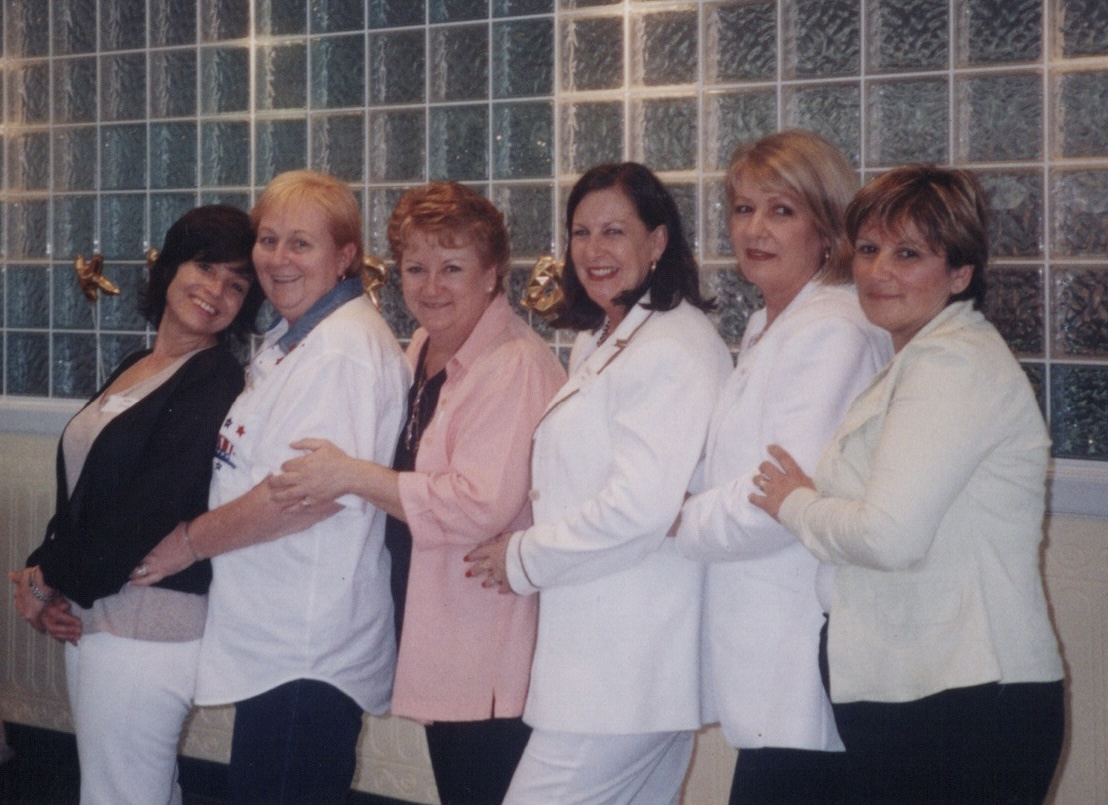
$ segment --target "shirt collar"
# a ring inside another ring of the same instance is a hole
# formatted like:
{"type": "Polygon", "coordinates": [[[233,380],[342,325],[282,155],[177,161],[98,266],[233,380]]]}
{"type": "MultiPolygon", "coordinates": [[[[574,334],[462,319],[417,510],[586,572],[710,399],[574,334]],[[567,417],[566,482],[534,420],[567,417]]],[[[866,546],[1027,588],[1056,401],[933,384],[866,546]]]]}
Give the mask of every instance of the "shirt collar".
{"type": "Polygon", "coordinates": [[[283,353],[287,354],[315,328],[328,315],[347,302],[358,297],[364,292],[360,277],[352,277],[343,280],[311,306],[307,312],[279,338],[277,344],[283,353]]]}

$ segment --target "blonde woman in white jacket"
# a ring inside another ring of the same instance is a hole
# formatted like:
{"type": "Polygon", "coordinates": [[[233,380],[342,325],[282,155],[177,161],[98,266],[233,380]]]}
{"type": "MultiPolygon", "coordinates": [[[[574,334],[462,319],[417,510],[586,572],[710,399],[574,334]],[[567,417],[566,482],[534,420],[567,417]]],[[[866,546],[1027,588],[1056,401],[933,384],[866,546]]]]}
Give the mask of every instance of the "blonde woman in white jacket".
{"type": "Polygon", "coordinates": [[[821,590],[830,613],[826,649],[835,717],[851,763],[846,801],[913,803],[1039,803],[1045,798],[1058,760],[1064,735],[1063,670],[1043,588],[1039,561],[1049,441],[1031,385],[1001,337],[976,308],[983,302],[988,251],[985,196],[971,173],[928,166],[910,166],[889,171],[859,192],[847,211],[847,228],[856,248],[853,271],[866,317],[890,333],[897,356],[853,404],[810,479],[780,446],[769,449],[775,461],[761,463],[752,501],[779,519],[820,559],[835,566],[821,590]]]}
{"type": "Polygon", "coordinates": [[[748,501],[766,442],[790,443],[802,465],[812,468],[854,397],[892,356],[889,336],[865,320],[849,278],[851,252],[842,217],[856,186],[854,171],[836,148],[817,134],[788,130],[742,146],[735,152],[728,171],[729,231],[741,276],[760,289],[765,304],[748,322],[734,370],[713,413],[706,452],[704,486],[685,503],[676,537],[680,553],[707,564],[702,631],[704,721],[719,721],[729,743],[740,749],[730,795],[730,803],[812,803],[830,800],[829,782],[842,757],[841,746],[817,664],[819,636],[824,618],[814,587],[819,563],[788,530],[748,501]]]}
{"type": "Polygon", "coordinates": [[[472,571],[487,584],[540,596],[538,637],[524,719],[534,730],[505,801],[514,805],[652,803],[677,803],[699,721],[698,631],[702,573],[700,565],[680,556],[666,534],[677,514],[702,451],[710,413],[731,364],[729,352],[703,311],[695,264],[671,196],[649,170],[635,162],[594,167],[577,182],[567,201],[566,309],[557,325],[579,330],[570,361],[570,379],[551,402],[535,433],[532,466],[534,525],[471,553],[472,571]]]}

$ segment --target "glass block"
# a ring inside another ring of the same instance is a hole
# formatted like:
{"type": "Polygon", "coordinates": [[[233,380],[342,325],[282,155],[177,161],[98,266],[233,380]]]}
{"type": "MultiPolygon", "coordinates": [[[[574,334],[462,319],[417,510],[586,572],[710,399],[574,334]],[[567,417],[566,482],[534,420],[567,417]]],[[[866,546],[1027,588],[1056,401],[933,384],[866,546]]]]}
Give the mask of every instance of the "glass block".
{"type": "Polygon", "coordinates": [[[1051,175],[1051,196],[1053,203],[1052,242],[1052,257],[1108,257],[1108,170],[1091,171],[1057,171],[1051,175]]]}
{"type": "Polygon", "coordinates": [[[430,61],[429,65],[430,101],[435,102],[483,99],[488,97],[488,28],[485,24],[431,29],[429,35],[430,61]]]}
{"type": "Polygon", "coordinates": [[[666,181],[664,185],[672,197],[677,207],[684,234],[690,246],[694,252],[699,252],[699,247],[697,233],[698,217],[697,213],[698,191],[695,183],[666,181]]]}
{"type": "Polygon", "coordinates": [[[50,324],[50,273],[44,266],[8,266],[6,270],[7,280],[6,309],[6,323],[9,328],[48,328],[50,324]]]}
{"type": "Polygon", "coordinates": [[[559,0],[559,5],[561,9],[566,10],[578,9],[614,5],[622,4],[622,0],[559,0]]]}
{"type": "Polygon", "coordinates": [[[698,138],[697,117],[697,103],[695,98],[656,98],[636,100],[632,104],[631,149],[635,159],[642,162],[655,171],[691,170],[696,168],[696,155],[698,138]]]}
{"type": "Polygon", "coordinates": [[[7,258],[43,258],[47,256],[47,202],[43,200],[19,200],[6,203],[8,232],[7,247],[7,258]]]}
{"type": "Polygon", "coordinates": [[[50,182],[50,136],[47,131],[13,134],[7,136],[7,158],[6,185],[8,190],[46,190],[50,182]]]}
{"type": "Polygon", "coordinates": [[[200,64],[201,76],[201,109],[203,114],[211,114],[247,111],[249,96],[249,49],[237,47],[208,47],[201,50],[200,64]]]}
{"type": "Polygon", "coordinates": [[[398,339],[409,339],[418,325],[405,306],[403,299],[399,272],[395,270],[389,270],[386,283],[381,292],[381,313],[398,339]]]}
{"type": "Polygon", "coordinates": [[[1065,72],[1055,78],[1057,88],[1054,94],[1057,104],[1056,121],[1059,131],[1057,140],[1061,147],[1062,156],[1068,158],[1097,157],[1108,157],[1108,71],[1065,72]]]}
{"type": "Polygon", "coordinates": [[[193,44],[197,43],[197,25],[196,0],[148,0],[149,10],[149,37],[151,46],[158,47],[193,44]]]}
{"type": "Polygon", "coordinates": [[[541,19],[496,23],[493,28],[493,76],[494,98],[513,98],[540,95],[550,95],[553,91],[554,30],[552,19],[541,19]]]}
{"type": "MultiPolygon", "coordinates": [[[[53,61],[54,76],[53,97],[54,123],[73,123],[92,122],[96,121],[97,89],[97,62],[94,58],[60,59],[53,61]]],[[[45,92],[45,86],[41,89],[45,92]]]]}
{"type": "Polygon", "coordinates": [[[493,108],[493,140],[494,178],[505,179],[539,178],[552,176],[554,127],[553,120],[553,103],[549,101],[496,104],[493,108]]]}
{"type": "Polygon", "coordinates": [[[1108,357],[1108,271],[1103,267],[1056,267],[1052,269],[1053,291],[1052,306],[1053,342],[1056,353],[1071,356],[1083,356],[1108,357]]]}
{"type": "Polygon", "coordinates": [[[95,333],[83,333],[81,334],[57,334],[53,336],[53,354],[52,389],[54,397],[87,398],[97,390],[97,349],[95,333]]]}
{"type": "Polygon", "coordinates": [[[546,254],[552,254],[554,247],[553,229],[556,225],[553,210],[554,199],[553,186],[549,184],[539,185],[494,185],[492,201],[503,212],[510,235],[513,260],[533,259],[546,254]]]}
{"type": "Polygon", "coordinates": [[[237,0],[200,0],[200,38],[203,43],[246,38],[249,34],[249,19],[250,4],[237,0]]]}
{"type": "Polygon", "coordinates": [[[523,307],[522,300],[531,272],[531,266],[524,267],[516,266],[510,269],[505,279],[504,284],[506,297],[514,312],[523,320],[538,334],[548,342],[552,342],[555,336],[555,331],[543,318],[523,307]]]}
{"type": "Polygon", "coordinates": [[[52,4],[53,14],[52,18],[53,34],[53,55],[58,56],[91,53],[95,51],[97,42],[96,3],[91,3],[86,0],[53,0],[52,4]]]}
{"type": "Polygon", "coordinates": [[[425,99],[426,67],[425,48],[425,32],[420,30],[372,34],[369,38],[369,103],[376,104],[422,103],[425,99]]]}
{"type": "Polygon", "coordinates": [[[1108,366],[1053,364],[1050,370],[1051,421],[1050,428],[1053,445],[1052,454],[1058,458],[1108,460],[1108,366]]]}
{"type": "Polygon", "coordinates": [[[252,198],[248,192],[219,189],[205,189],[200,192],[199,204],[228,204],[248,211],[252,205],[252,198]]]}
{"type": "Polygon", "coordinates": [[[429,175],[430,180],[455,180],[459,181],[487,179],[489,172],[488,140],[489,136],[488,108],[484,105],[430,108],[428,152],[430,158],[429,175]]]}
{"type": "Polygon", "coordinates": [[[396,274],[395,267],[391,264],[392,256],[386,234],[388,222],[395,206],[407,188],[396,186],[380,188],[370,188],[365,195],[365,208],[367,215],[367,251],[389,261],[389,276],[396,274]]]}
{"type": "Polygon", "coordinates": [[[826,77],[858,74],[860,61],[860,4],[852,0],[782,0],[785,51],[784,58],[785,75],[791,78],[826,77]]]}
{"type": "Polygon", "coordinates": [[[554,0],[493,0],[493,17],[504,17],[551,13],[554,9],[554,0]]]}
{"type": "Polygon", "coordinates": [[[706,128],[703,147],[705,169],[710,170],[725,170],[735,149],[742,143],[760,138],[774,132],[777,127],[777,108],[776,93],[772,90],[749,92],[720,92],[706,93],[704,99],[706,128]]]}
{"type": "Polygon", "coordinates": [[[142,194],[122,194],[120,195],[104,195],[101,200],[100,232],[101,238],[101,251],[105,260],[144,260],[146,225],[146,210],[145,199],[142,194]]]}
{"type": "Polygon", "coordinates": [[[146,12],[145,3],[136,3],[131,0],[100,0],[100,51],[136,50],[146,46],[146,12]]]}
{"type": "Polygon", "coordinates": [[[721,179],[705,182],[703,191],[704,201],[703,207],[705,222],[704,241],[701,245],[703,259],[719,259],[734,260],[734,253],[730,242],[729,228],[730,205],[727,198],[726,185],[726,177],[721,179]]]}
{"type": "Polygon", "coordinates": [[[776,4],[772,2],[717,5],[706,9],[705,74],[708,83],[726,83],[761,80],[773,80],[776,76],[777,54],[776,4]]]}
{"type": "Polygon", "coordinates": [[[756,287],[742,279],[734,268],[701,269],[700,281],[702,290],[707,298],[714,297],[718,306],[716,310],[708,314],[724,341],[734,350],[738,348],[748,320],[751,314],[763,306],[760,293],[756,287]]]}
{"type": "Polygon", "coordinates": [[[4,52],[10,59],[29,58],[49,55],[50,42],[49,37],[49,5],[41,0],[5,0],[4,11],[6,23],[4,27],[4,52]]]}
{"type": "MultiPolygon", "coordinates": [[[[105,271],[120,289],[120,294],[115,296],[101,295],[99,299],[100,329],[144,331],[146,325],[144,319],[138,312],[138,305],[146,286],[146,272],[145,265],[132,265],[119,263],[106,267],[105,271]]],[[[118,362],[121,357],[105,362],[110,371],[118,362]]]]}
{"type": "Polygon", "coordinates": [[[786,126],[811,130],[824,136],[839,148],[853,165],[859,165],[861,161],[861,93],[858,84],[823,84],[789,89],[784,96],[786,126]]]}
{"type": "Polygon", "coordinates": [[[311,45],[311,75],[310,82],[311,106],[315,109],[328,109],[352,107],[363,107],[365,103],[365,37],[361,34],[350,36],[341,36],[313,41],[311,45]]]}
{"type": "Polygon", "coordinates": [[[948,62],[948,0],[914,0],[908,3],[901,0],[873,0],[868,6],[867,31],[867,61],[870,70],[876,72],[912,70],[944,69],[948,62]]]}
{"type": "Polygon", "coordinates": [[[362,113],[337,115],[316,115],[311,120],[311,157],[309,163],[313,169],[332,174],[347,182],[360,182],[364,176],[365,117],[362,113]]]}
{"type": "Polygon", "coordinates": [[[1021,366],[1032,388],[1033,393],[1039,405],[1040,410],[1046,417],[1045,373],[1045,369],[1042,363],[1037,363],[1021,362],[1021,366]]]}
{"type": "Polygon", "coordinates": [[[176,50],[174,51],[152,51],[149,57],[149,72],[150,117],[155,118],[180,117],[194,116],[197,111],[197,92],[196,83],[197,67],[195,50],[176,50]]]}
{"type": "Polygon", "coordinates": [[[95,189],[97,154],[97,130],[92,125],[78,128],[54,128],[53,133],[53,179],[54,189],[59,192],[95,189]]]}
{"type": "Polygon", "coordinates": [[[1043,252],[1043,183],[1041,173],[1026,171],[984,171],[976,173],[989,200],[989,224],[990,252],[993,258],[1016,257],[1040,257],[1043,252]]]}
{"type": "Polygon", "coordinates": [[[488,13],[488,0],[428,0],[427,5],[429,22],[434,23],[447,23],[486,18],[488,13]]]}
{"type": "Polygon", "coordinates": [[[88,258],[92,255],[97,236],[96,221],[96,198],[90,195],[70,195],[56,196],[53,202],[53,253],[58,260],[71,260],[80,254],[88,258]]]}
{"type": "Polygon", "coordinates": [[[260,34],[276,36],[303,34],[307,33],[307,12],[308,0],[255,0],[255,31],[260,34]]]}
{"type": "Polygon", "coordinates": [[[623,84],[623,20],[619,17],[566,19],[562,23],[561,50],[561,90],[570,92],[620,88],[623,84]]]}
{"type": "Polygon", "coordinates": [[[875,82],[871,85],[867,110],[869,139],[866,159],[873,164],[892,165],[910,162],[927,162],[944,163],[947,159],[948,105],[948,87],[945,78],[899,81],[875,82]]]}
{"type": "Polygon", "coordinates": [[[1057,0],[1057,14],[1055,18],[1060,20],[1061,51],[1064,58],[1104,55],[1108,54],[1108,5],[1101,0],[1057,0]]]}
{"type": "Polygon", "coordinates": [[[310,4],[311,22],[311,32],[316,34],[323,33],[332,33],[344,31],[359,31],[364,29],[363,3],[346,0],[313,0],[310,4]]]}
{"type": "Polygon", "coordinates": [[[272,46],[261,46],[256,49],[256,83],[255,106],[256,110],[301,109],[307,107],[307,48],[302,42],[272,46]]]}
{"type": "MultiPolygon", "coordinates": [[[[151,193],[150,198],[150,233],[147,245],[156,248],[161,249],[164,244],[165,234],[173,223],[186,212],[197,205],[195,192],[181,193],[151,193]]],[[[248,203],[238,205],[243,209],[248,209],[248,203]]]]}
{"type": "Polygon", "coordinates": [[[957,146],[960,160],[984,162],[1041,159],[1043,98],[1041,76],[1035,73],[1015,74],[986,75],[956,79],[957,146]]]}
{"type": "Polygon", "coordinates": [[[1023,356],[1042,356],[1044,348],[1043,267],[1028,267],[1004,266],[989,268],[987,274],[987,292],[985,300],[985,314],[994,325],[1014,352],[1023,356]]]}
{"type": "Polygon", "coordinates": [[[632,83],[643,86],[656,86],[693,83],[697,81],[698,67],[698,26],[697,11],[648,13],[632,16],[631,39],[638,44],[632,51],[632,83]]]}
{"type": "Polygon", "coordinates": [[[246,185],[249,180],[250,132],[249,124],[243,120],[232,122],[206,122],[201,124],[201,183],[205,185],[246,185]]]}
{"type": "Polygon", "coordinates": [[[425,177],[426,147],[426,112],[422,109],[382,112],[371,112],[369,116],[369,143],[368,172],[371,181],[423,181],[425,177]]]}
{"type": "Polygon", "coordinates": [[[255,125],[254,163],[255,167],[254,179],[256,184],[263,185],[275,176],[285,171],[303,168],[307,163],[307,124],[305,119],[283,120],[258,120],[255,125]]]}
{"type": "Polygon", "coordinates": [[[151,123],[149,129],[149,186],[154,189],[185,188],[194,187],[197,183],[198,147],[198,131],[195,123],[151,123]]]}
{"type": "MultiPolygon", "coordinates": [[[[101,334],[99,338],[100,348],[100,367],[109,372],[119,365],[125,357],[147,347],[146,337],[142,335],[110,334],[101,334]]],[[[102,303],[102,310],[112,302],[105,299],[102,303]]]]}
{"type": "Polygon", "coordinates": [[[7,394],[16,395],[47,396],[49,391],[49,336],[44,333],[35,333],[8,331],[6,338],[7,347],[5,389],[7,394]]]}
{"type": "Polygon", "coordinates": [[[963,0],[959,32],[959,63],[971,65],[1037,61],[1041,58],[1042,26],[1042,0],[963,0]]]}
{"type": "Polygon", "coordinates": [[[100,188],[106,190],[140,189],[146,186],[146,124],[122,124],[101,127],[101,143],[100,188]]]}
{"type": "MultiPolygon", "coordinates": [[[[94,329],[97,303],[88,301],[81,289],[72,263],[52,265],[48,271],[52,277],[52,285],[53,291],[51,304],[54,330],[94,329]]],[[[104,275],[113,280],[117,272],[112,264],[106,263],[104,267],[104,275]]],[[[85,258],[92,256],[86,253],[85,258]]]]}
{"type": "Polygon", "coordinates": [[[425,4],[412,2],[408,0],[368,0],[368,25],[372,29],[420,25],[425,22],[426,9],[425,4]]]}
{"type": "Polygon", "coordinates": [[[561,108],[561,170],[568,173],[582,173],[593,165],[621,161],[623,153],[624,107],[621,102],[598,102],[594,103],[566,103],[561,108]]]}
{"type": "Polygon", "coordinates": [[[7,116],[10,123],[21,124],[48,123],[50,114],[49,64],[45,62],[38,64],[29,64],[5,68],[6,100],[7,116]]]}

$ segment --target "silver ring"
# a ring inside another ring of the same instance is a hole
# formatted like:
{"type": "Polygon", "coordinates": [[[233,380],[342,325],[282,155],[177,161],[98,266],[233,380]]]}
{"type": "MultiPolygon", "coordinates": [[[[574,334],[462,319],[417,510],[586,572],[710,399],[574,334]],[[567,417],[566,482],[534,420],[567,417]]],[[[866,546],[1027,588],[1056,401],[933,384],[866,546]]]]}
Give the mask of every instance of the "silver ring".
{"type": "Polygon", "coordinates": [[[140,577],[144,577],[149,574],[149,570],[144,563],[136,567],[135,574],[140,577]]]}
{"type": "Polygon", "coordinates": [[[310,506],[311,505],[309,497],[305,496],[300,502],[302,507],[306,508],[310,506]]]}
{"type": "Polygon", "coordinates": [[[764,475],[760,475],[755,479],[755,484],[759,489],[764,490],[765,483],[769,479],[764,475]]]}

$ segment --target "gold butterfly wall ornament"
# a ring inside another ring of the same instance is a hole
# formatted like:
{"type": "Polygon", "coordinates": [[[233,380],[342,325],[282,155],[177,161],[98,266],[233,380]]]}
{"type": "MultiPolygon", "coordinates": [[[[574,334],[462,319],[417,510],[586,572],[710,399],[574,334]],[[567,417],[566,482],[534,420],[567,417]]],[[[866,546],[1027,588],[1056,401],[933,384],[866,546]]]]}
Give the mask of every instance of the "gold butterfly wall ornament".
{"type": "Polygon", "coordinates": [[[546,319],[552,319],[559,314],[564,303],[564,289],[563,284],[564,262],[556,260],[553,256],[545,255],[537,260],[532,270],[521,301],[521,305],[546,319]]]}
{"type": "Polygon", "coordinates": [[[363,260],[362,282],[364,291],[378,309],[381,309],[380,290],[387,282],[387,267],[383,260],[373,255],[366,255],[363,260]]]}
{"type": "Polygon", "coordinates": [[[79,285],[86,299],[90,302],[96,302],[100,291],[110,295],[120,295],[120,289],[115,283],[103,276],[103,258],[101,254],[95,252],[87,262],[81,253],[75,257],[73,263],[79,285]]]}

